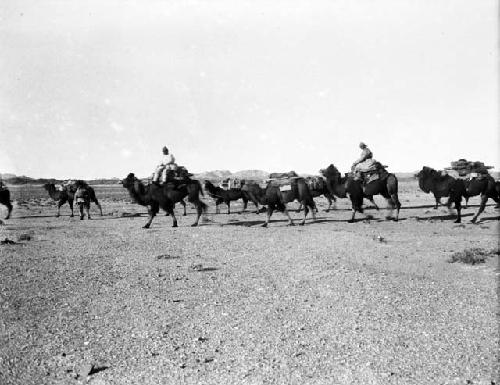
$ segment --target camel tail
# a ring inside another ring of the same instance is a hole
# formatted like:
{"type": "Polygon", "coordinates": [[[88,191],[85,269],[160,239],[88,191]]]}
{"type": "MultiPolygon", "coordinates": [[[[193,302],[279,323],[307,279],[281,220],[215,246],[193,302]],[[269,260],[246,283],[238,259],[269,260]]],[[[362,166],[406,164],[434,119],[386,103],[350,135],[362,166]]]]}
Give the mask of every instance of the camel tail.
{"type": "Polygon", "coordinates": [[[200,189],[201,196],[205,197],[203,187],[202,189],[202,185],[200,181],[198,181],[199,191],[200,189]]]}

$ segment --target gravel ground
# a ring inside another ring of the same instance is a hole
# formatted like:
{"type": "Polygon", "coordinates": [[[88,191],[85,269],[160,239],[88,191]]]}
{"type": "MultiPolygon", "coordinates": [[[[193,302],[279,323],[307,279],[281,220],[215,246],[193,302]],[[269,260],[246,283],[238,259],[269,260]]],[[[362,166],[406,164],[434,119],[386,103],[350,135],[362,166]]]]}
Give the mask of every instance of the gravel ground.
{"type": "MultiPolygon", "coordinates": [[[[336,211],[319,213],[317,221],[302,227],[286,227],[285,217],[277,212],[268,230],[260,227],[266,216],[249,213],[237,214],[238,203],[232,215],[214,214],[213,202],[206,220],[198,229],[189,227],[195,216],[192,208],[186,217],[178,216],[180,228],[171,228],[171,218],[159,215],[149,230],[140,228],[146,222],[145,209],[108,192],[102,200],[105,216],[99,217],[94,207],[92,221],[69,218],[67,205],[61,218],[54,218],[55,205],[43,199],[18,201],[12,216],[0,230],[0,240],[11,239],[17,244],[0,244],[0,384],[398,384],[499,384],[498,255],[492,252],[483,264],[448,263],[451,254],[471,248],[498,250],[499,211],[489,204],[478,225],[466,223],[477,209],[478,199],[470,201],[475,207],[464,210],[464,224],[455,226],[444,208],[432,210],[433,198],[417,191],[416,182],[402,184],[402,209],[399,223],[384,221],[385,211],[367,210],[375,218],[347,224],[350,214],[348,201],[339,199],[336,211]]],[[[320,209],[326,207],[326,200],[318,199],[320,209]]]]}

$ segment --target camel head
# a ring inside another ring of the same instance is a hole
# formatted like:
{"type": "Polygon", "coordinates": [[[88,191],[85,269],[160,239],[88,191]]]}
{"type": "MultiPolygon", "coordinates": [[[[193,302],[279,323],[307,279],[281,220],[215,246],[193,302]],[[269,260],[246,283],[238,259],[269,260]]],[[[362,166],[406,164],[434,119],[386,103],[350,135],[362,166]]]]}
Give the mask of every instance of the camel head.
{"type": "Polygon", "coordinates": [[[415,174],[415,177],[419,179],[422,178],[427,178],[436,176],[439,173],[434,169],[432,168],[427,166],[423,166],[422,170],[415,174]]]}
{"type": "Polygon", "coordinates": [[[325,176],[326,177],[335,177],[340,175],[340,173],[336,167],[332,164],[331,164],[325,169],[321,169],[320,171],[321,175],[325,176]]]}
{"type": "Polygon", "coordinates": [[[137,181],[137,179],[134,174],[135,173],[129,173],[125,179],[123,179],[121,183],[122,183],[123,187],[127,188],[135,186],[134,185],[135,181],[137,181]]]}

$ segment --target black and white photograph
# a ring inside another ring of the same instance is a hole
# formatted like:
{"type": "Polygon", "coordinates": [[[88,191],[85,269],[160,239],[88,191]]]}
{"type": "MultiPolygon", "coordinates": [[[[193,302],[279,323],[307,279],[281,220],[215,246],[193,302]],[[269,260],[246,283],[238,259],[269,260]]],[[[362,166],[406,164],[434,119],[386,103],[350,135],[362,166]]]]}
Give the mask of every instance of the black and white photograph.
{"type": "Polygon", "coordinates": [[[500,385],[500,158],[499,1],[490,0],[267,0],[1,0],[0,5],[0,385],[332,385],[500,385]]]}

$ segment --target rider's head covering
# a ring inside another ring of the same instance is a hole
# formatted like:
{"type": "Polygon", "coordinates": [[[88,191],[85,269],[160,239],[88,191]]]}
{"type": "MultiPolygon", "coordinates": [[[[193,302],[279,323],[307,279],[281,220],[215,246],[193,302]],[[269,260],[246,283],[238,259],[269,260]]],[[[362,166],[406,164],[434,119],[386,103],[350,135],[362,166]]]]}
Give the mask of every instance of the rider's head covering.
{"type": "Polygon", "coordinates": [[[168,153],[168,149],[165,145],[162,150],[164,153],[168,153]]]}
{"type": "Polygon", "coordinates": [[[364,148],[367,147],[365,143],[364,142],[360,142],[359,146],[360,148],[364,148]]]}

